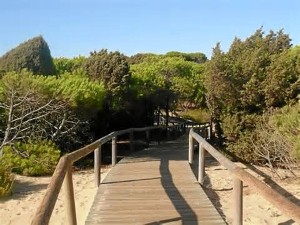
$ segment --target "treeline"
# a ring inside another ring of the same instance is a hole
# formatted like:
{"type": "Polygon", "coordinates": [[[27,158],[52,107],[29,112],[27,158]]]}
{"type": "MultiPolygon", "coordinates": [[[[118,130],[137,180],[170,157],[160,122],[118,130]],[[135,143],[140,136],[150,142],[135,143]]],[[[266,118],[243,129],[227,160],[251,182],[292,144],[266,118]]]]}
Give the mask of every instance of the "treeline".
{"type": "Polygon", "coordinates": [[[91,52],[89,57],[61,58],[52,58],[47,44],[43,38],[39,36],[23,43],[0,58],[0,68],[1,74],[0,87],[1,99],[0,112],[1,119],[0,130],[0,146],[1,164],[3,168],[8,168],[15,172],[27,175],[34,175],[51,174],[60,155],[79,148],[112,131],[130,127],[141,127],[155,124],[154,111],[175,109],[177,101],[194,102],[203,102],[203,68],[202,64],[207,60],[203,53],[188,53],[171,52],[165,55],[143,54],[128,57],[118,52],[110,52],[104,49],[97,52],[91,52]]]}
{"type": "Polygon", "coordinates": [[[244,40],[235,38],[227,52],[223,52],[219,43],[215,47],[210,61],[203,53],[184,53],[172,51],[162,55],[147,53],[140,53],[130,57],[118,52],[110,52],[105,49],[93,52],[87,57],[63,58],[52,58],[47,42],[40,36],[23,43],[0,58],[0,156],[0,171],[8,168],[23,174],[38,175],[51,173],[60,155],[83,146],[112,131],[129,127],[141,127],[160,122],[157,115],[164,112],[167,125],[170,111],[199,121],[209,119],[213,126],[214,142],[231,155],[243,161],[266,164],[273,166],[288,166],[296,162],[300,155],[299,101],[300,89],[300,47],[292,47],[290,37],[282,31],[265,33],[260,29],[244,40]]]}

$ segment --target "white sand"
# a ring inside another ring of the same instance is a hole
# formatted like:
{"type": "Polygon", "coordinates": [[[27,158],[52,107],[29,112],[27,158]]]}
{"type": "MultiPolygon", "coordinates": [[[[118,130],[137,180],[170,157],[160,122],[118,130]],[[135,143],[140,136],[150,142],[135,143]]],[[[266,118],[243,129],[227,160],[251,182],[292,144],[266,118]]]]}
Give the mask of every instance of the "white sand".
{"type": "MultiPolygon", "coordinates": [[[[50,180],[50,177],[40,177],[36,178],[20,176],[16,176],[16,183],[13,195],[0,201],[0,225],[11,225],[30,224],[32,217],[41,201],[45,192],[46,187],[50,180]]],[[[248,187],[244,187],[244,225],[294,225],[287,216],[285,216],[277,209],[248,187]]],[[[232,225],[232,180],[231,176],[227,170],[220,166],[216,165],[207,167],[206,172],[208,175],[205,184],[208,188],[208,193],[213,202],[215,202],[226,221],[232,225]]],[[[74,172],[73,181],[75,192],[77,217],[79,225],[84,224],[86,218],[93,201],[97,189],[94,185],[94,175],[92,170],[74,172]]],[[[300,205],[300,171],[297,171],[298,178],[293,177],[283,180],[273,179],[279,186],[291,194],[285,196],[297,199],[300,205]]],[[[59,197],[51,218],[50,224],[56,225],[65,224],[64,199],[64,193],[62,192],[59,197]]],[[[258,169],[271,176],[270,170],[264,168],[258,167],[258,169]]],[[[104,169],[102,180],[110,169],[104,169]]],[[[258,174],[252,172],[256,177],[261,178],[258,174]]]]}
{"type": "MultiPolygon", "coordinates": [[[[0,201],[0,225],[21,225],[30,224],[33,216],[45,193],[47,186],[50,181],[51,177],[32,177],[18,176],[17,174],[15,185],[12,196],[7,197],[0,201]]],[[[76,209],[78,225],[82,225],[85,221],[97,190],[94,184],[94,175],[93,170],[85,170],[83,171],[78,171],[73,173],[73,184],[74,188],[76,209]]],[[[57,225],[65,225],[64,197],[63,186],[61,193],[60,193],[50,220],[50,224],[57,225]]],[[[110,168],[102,168],[101,174],[101,179],[104,179],[110,168]]]]}
{"type": "MultiPolygon", "coordinates": [[[[244,196],[243,201],[243,208],[244,206],[243,217],[244,225],[294,225],[297,223],[294,223],[278,209],[275,207],[249,187],[244,184],[243,193],[244,196]]],[[[216,165],[206,168],[206,173],[208,176],[205,182],[210,198],[215,202],[226,221],[230,224],[232,224],[233,214],[233,190],[232,192],[233,183],[231,175],[224,167],[216,165]]],[[[295,171],[297,177],[291,177],[281,180],[273,176],[273,175],[268,168],[260,167],[254,167],[268,176],[271,176],[275,184],[272,182],[271,186],[276,188],[282,194],[291,199],[293,199],[296,204],[300,205],[300,170],[295,171]]],[[[263,177],[249,169],[244,169],[262,181],[263,177]]],[[[245,168],[242,164],[238,165],[245,168]]],[[[281,173],[283,175],[282,170],[281,173]]]]}

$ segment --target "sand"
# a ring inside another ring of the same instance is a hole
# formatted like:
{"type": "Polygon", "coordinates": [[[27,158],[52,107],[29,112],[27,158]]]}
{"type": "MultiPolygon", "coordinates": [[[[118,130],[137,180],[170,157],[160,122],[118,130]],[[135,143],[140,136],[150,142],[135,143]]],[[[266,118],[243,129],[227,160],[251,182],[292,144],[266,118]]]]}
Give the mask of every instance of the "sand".
{"type": "MultiPolygon", "coordinates": [[[[16,182],[13,195],[0,201],[0,225],[17,225],[30,224],[33,215],[37,207],[40,204],[51,177],[36,177],[38,178],[20,176],[16,176],[16,182]]],[[[228,171],[215,163],[211,163],[206,169],[205,190],[225,220],[232,225],[232,179],[228,171]]],[[[289,218],[285,216],[277,209],[257,194],[250,188],[250,187],[244,186],[244,225],[288,225],[295,224],[289,218]]],[[[75,188],[76,208],[78,225],[82,225],[85,221],[97,190],[94,184],[93,170],[74,171],[73,182],[75,188]]],[[[281,180],[277,178],[273,177],[270,184],[286,196],[295,202],[300,206],[300,171],[297,171],[297,177],[291,177],[281,180]]],[[[59,197],[51,218],[50,224],[56,225],[65,224],[64,199],[64,193],[62,192],[59,197]]],[[[261,167],[256,167],[256,173],[249,169],[245,169],[260,179],[264,179],[261,175],[272,177],[272,173],[268,169],[261,167]]],[[[103,170],[102,180],[109,170],[109,168],[103,170]]],[[[245,167],[241,163],[240,166],[245,167]]]]}
{"type": "MultiPolygon", "coordinates": [[[[47,186],[50,181],[51,177],[28,177],[16,175],[15,179],[15,183],[12,196],[6,197],[0,201],[0,225],[25,225],[30,224],[33,216],[45,193],[47,186]]],[[[97,190],[94,184],[94,175],[93,170],[89,170],[75,171],[73,174],[73,184],[74,188],[76,209],[78,225],[84,224],[95,195],[97,190]]],[[[50,222],[53,225],[65,225],[64,193],[62,188],[55,206],[50,222]]],[[[104,179],[106,175],[109,171],[109,167],[101,169],[101,179],[104,179]]]]}
{"type": "MultiPolygon", "coordinates": [[[[223,167],[219,165],[212,165],[206,168],[206,173],[207,175],[204,184],[206,192],[224,219],[228,224],[232,224],[233,216],[233,182],[232,177],[228,171],[223,167]]],[[[244,209],[243,214],[243,225],[295,225],[296,223],[292,221],[289,217],[285,216],[280,210],[276,208],[266,200],[254,191],[251,187],[244,184],[243,193],[243,205],[244,209]]],[[[281,170],[280,173],[282,177],[287,176],[285,179],[280,179],[273,174],[268,168],[256,166],[251,169],[240,163],[236,163],[241,167],[259,179],[266,182],[269,185],[277,190],[292,201],[300,206],[300,171],[296,170],[295,172],[297,176],[293,176],[285,171],[281,170]]]]}

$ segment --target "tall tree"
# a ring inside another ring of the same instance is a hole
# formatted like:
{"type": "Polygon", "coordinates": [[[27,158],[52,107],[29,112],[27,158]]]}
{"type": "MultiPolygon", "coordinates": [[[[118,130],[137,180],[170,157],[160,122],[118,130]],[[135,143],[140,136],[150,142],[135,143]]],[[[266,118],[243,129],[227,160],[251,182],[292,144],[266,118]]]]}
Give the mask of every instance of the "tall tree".
{"type": "Polygon", "coordinates": [[[105,87],[106,91],[107,104],[112,108],[118,109],[122,106],[121,102],[126,99],[127,94],[128,94],[131,75],[129,65],[124,55],[117,51],[115,52],[109,52],[105,49],[98,52],[91,52],[90,57],[85,60],[84,67],[87,74],[91,80],[103,82],[105,87]]]}
{"type": "Polygon", "coordinates": [[[5,72],[11,71],[15,71],[19,72],[23,69],[27,69],[35,74],[46,75],[54,74],[55,73],[53,61],[50,52],[48,45],[42,36],[38,36],[23,43],[8,52],[0,58],[0,71],[5,72]]]}
{"type": "Polygon", "coordinates": [[[227,106],[226,101],[229,96],[225,97],[224,94],[228,96],[230,89],[228,86],[229,83],[226,78],[228,77],[226,61],[226,55],[222,51],[219,43],[218,42],[213,51],[212,57],[207,67],[205,83],[205,87],[207,91],[206,95],[207,105],[210,111],[211,115],[211,123],[215,131],[217,139],[221,143],[222,138],[221,119],[222,112],[225,111],[227,106]]]}
{"type": "Polygon", "coordinates": [[[243,42],[237,38],[234,40],[228,52],[221,54],[218,44],[214,50],[208,73],[206,85],[209,93],[207,94],[216,95],[215,101],[221,108],[222,114],[236,114],[237,112],[254,113],[263,113],[265,106],[265,99],[264,86],[268,68],[271,64],[273,55],[279,54],[290,47],[290,40],[287,35],[280,31],[277,34],[272,31],[267,35],[265,35],[261,28],[243,42]]]}
{"type": "Polygon", "coordinates": [[[201,77],[203,73],[203,66],[196,63],[187,61],[181,57],[158,56],[139,64],[132,65],[131,69],[133,76],[134,87],[139,96],[150,99],[154,107],[163,109],[166,111],[166,115],[168,116],[168,112],[171,107],[176,105],[177,102],[192,102],[201,101],[201,95],[203,95],[203,87],[202,83],[203,79],[201,77]]]}
{"type": "Polygon", "coordinates": [[[127,87],[129,83],[130,75],[129,66],[125,56],[118,51],[114,52],[109,52],[105,49],[98,52],[91,52],[90,56],[84,64],[84,66],[89,77],[93,80],[98,80],[104,83],[106,89],[113,92],[118,89],[122,89],[127,87]]]}
{"type": "Polygon", "coordinates": [[[237,141],[242,134],[253,131],[262,114],[270,110],[269,107],[281,107],[297,95],[297,81],[299,76],[296,67],[297,57],[291,57],[289,51],[291,45],[289,36],[281,30],[275,33],[271,31],[265,35],[261,27],[252,35],[244,40],[235,38],[228,52],[222,52],[218,44],[214,50],[212,58],[208,64],[205,86],[207,90],[208,105],[212,114],[212,119],[219,121],[220,127],[229,141],[233,142],[237,141]]]}

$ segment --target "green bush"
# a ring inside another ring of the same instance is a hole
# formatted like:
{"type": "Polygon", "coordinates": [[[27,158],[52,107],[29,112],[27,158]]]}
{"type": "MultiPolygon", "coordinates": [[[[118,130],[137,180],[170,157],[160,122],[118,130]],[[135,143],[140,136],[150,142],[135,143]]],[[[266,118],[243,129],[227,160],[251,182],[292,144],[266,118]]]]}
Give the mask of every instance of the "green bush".
{"type": "Polygon", "coordinates": [[[252,117],[257,119],[252,121],[252,129],[247,128],[244,132],[240,132],[237,139],[232,141],[228,139],[228,150],[241,159],[245,161],[253,163],[266,164],[273,170],[277,167],[283,167],[291,170],[299,161],[300,157],[300,103],[293,106],[287,106],[271,114],[266,113],[261,117],[252,117]]]}
{"type": "MultiPolygon", "coordinates": [[[[228,141],[236,141],[242,134],[243,136],[243,132],[250,132],[254,130],[255,130],[256,125],[260,120],[261,122],[261,116],[254,114],[247,114],[235,113],[237,114],[224,116],[220,119],[222,120],[221,126],[222,124],[222,129],[228,141]]],[[[244,134],[245,138],[248,134],[244,134]]]]}
{"type": "Polygon", "coordinates": [[[104,100],[105,94],[105,90],[103,84],[90,81],[85,75],[82,75],[66,73],[67,74],[62,74],[57,78],[53,76],[47,76],[49,77],[41,76],[37,76],[33,77],[33,83],[43,88],[44,91],[48,91],[48,94],[56,96],[68,102],[69,105],[74,108],[82,108],[89,109],[89,114],[93,110],[101,109],[104,100]]]}
{"type": "Polygon", "coordinates": [[[204,123],[210,121],[210,115],[208,111],[203,109],[191,109],[184,112],[181,112],[180,115],[181,116],[186,119],[190,119],[196,122],[200,123],[204,123]]]}
{"type": "Polygon", "coordinates": [[[1,160],[3,164],[11,168],[13,172],[24,175],[32,176],[36,176],[47,175],[52,174],[55,168],[57,163],[60,156],[60,151],[55,144],[50,141],[41,140],[39,141],[29,141],[29,143],[24,143],[18,142],[11,146],[4,147],[4,153],[1,160]]]}
{"type": "Polygon", "coordinates": [[[12,192],[11,191],[13,185],[14,177],[12,173],[11,172],[10,168],[3,164],[2,163],[2,159],[0,162],[0,197],[3,197],[8,195],[12,192]]]}
{"type": "Polygon", "coordinates": [[[282,109],[270,118],[270,123],[275,127],[278,132],[292,143],[292,147],[291,152],[297,159],[300,159],[300,103],[297,103],[296,105],[283,107],[282,109]]]}
{"type": "Polygon", "coordinates": [[[253,144],[254,141],[255,142],[254,138],[257,136],[253,133],[248,131],[240,134],[239,138],[237,141],[231,142],[228,143],[228,151],[233,154],[238,161],[242,161],[250,163],[255,163],[255,164],[260,160],[259,156],[255,154],[253,144]]]}

